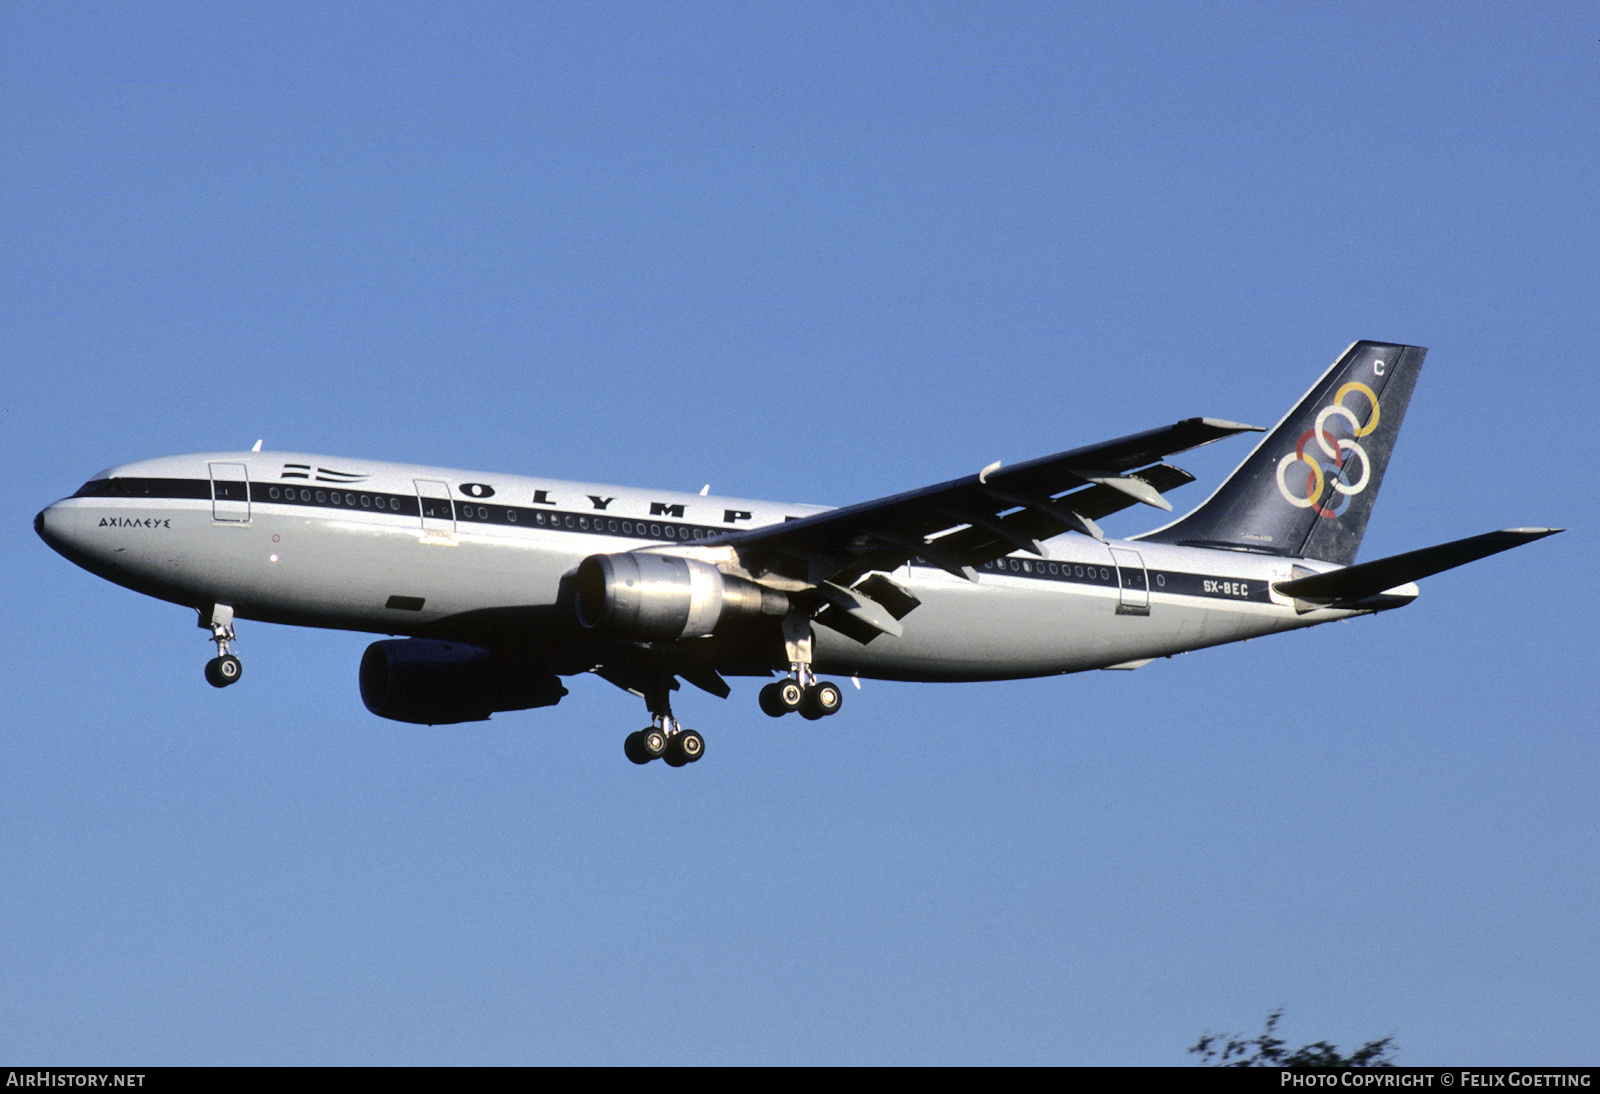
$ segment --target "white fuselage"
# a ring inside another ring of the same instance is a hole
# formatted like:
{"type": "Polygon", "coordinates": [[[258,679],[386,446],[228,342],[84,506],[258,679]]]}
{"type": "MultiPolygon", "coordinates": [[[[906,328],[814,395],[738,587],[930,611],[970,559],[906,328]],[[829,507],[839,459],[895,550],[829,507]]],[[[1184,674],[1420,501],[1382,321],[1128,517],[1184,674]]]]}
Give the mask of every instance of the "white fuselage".
{"type": "MultiPolygon", "coordinates": [[[[732,561],[732,549],[704,542],[712,537],[825,511],[820,507],[301,454],[238,452],[171,457],[113,467],[90,481],[120,484],[58,501],[38,516],[39,534],[74,562],[128,588],[197,608],[227,603],[240,618],[398,635],[453,633],[478,618],[583,644],[563,582],[586,556],[646,548],[732,561]]],[[[1068,534],[1049,541],[1047,560],[1020,552],[980,568],[973,583],[917,561],[891,575],[921,601],[897,637],[884,634],[865,645],[819,625],[815,658],[817,671],[906,680],[969,680],[1029,677],[1116,666],[1359,614],[1306,606],[1273,591],[1272,583],[1334,566],[1305,560],[1068,534]]]]}

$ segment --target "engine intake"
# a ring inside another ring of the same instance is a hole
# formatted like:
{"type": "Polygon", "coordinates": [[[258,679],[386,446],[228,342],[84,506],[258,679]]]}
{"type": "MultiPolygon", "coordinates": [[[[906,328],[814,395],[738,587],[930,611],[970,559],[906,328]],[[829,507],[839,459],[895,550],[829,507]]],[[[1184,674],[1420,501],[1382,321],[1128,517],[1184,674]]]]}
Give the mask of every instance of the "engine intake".
{"type": "Polygon", "coordinates": [[[568,693],[556,675],[533,667],[500,661],[485,649],[465,644],[424,639],[399,639],[375,642],[367,648],[360,664],[359,683],[363,702],[374,715],[407,723],[435,725],[487,720],[492,713],[553,705],[568,693]]]}
{"type": "Polygon", "coordinates": [[[785,615],[789,610],[788,594],[724,572],[700,560],[650,553],[598,554],[587,558],[577,567],[576,608],[581,625],[613,637],[646,641],[663,641],[708,636],[729,619],[785,615]]]}

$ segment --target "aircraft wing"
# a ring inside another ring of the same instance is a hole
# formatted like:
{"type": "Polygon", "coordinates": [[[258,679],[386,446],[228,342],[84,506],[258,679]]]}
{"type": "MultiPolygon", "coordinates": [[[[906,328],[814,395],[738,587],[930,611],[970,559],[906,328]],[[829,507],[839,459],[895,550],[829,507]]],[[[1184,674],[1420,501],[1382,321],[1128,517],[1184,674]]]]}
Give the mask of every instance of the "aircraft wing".
{"type": "Polygon", "coordinates": [[[915,556],[974,581],[974,567],[1018,549],[1045,555],[1041,541],[1073,529],[1103,539],[1095,520],[1140,501],[1170,510],[1161,493],[1193,480],[1187,472],[1158,462],[1165,456],[1258,428],[1209,418],[1192,418],[1161,428],[1009,466],[992,465],[977,474],[775,525],[720,536],[718,542],[731,544],[753,570],[779,571],[808,582],[848,585],[870,571],[891,571],[915,556]]]}

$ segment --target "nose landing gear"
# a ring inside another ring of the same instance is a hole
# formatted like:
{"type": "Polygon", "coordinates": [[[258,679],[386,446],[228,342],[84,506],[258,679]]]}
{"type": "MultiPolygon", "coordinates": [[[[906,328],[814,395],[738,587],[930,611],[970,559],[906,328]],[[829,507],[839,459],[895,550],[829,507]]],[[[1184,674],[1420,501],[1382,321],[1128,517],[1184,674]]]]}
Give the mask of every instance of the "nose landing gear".
{"type": "Polygon", "coordinates": [[[199,627],[210,630],[219,655],[207,662],[204,672],[205,678],[213,687],[222,688],[237,682],[242,674],[242,663],[231,651],[230,643],[236,639],[233,623],[233,609],[227,605],[213,605],[209,614],[202,608],[200,612],[199,627]]]}

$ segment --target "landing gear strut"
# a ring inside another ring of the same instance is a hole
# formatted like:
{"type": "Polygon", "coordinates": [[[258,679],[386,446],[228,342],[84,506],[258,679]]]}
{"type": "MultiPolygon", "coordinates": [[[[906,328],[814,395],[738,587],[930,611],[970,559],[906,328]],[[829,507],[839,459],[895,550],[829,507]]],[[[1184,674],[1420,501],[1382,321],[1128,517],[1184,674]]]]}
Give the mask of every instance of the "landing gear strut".
{"type": "Polygon", "coordinates": [[[652,714],[652,726],[627,735],[624,742],[625,756],[634,763],[644,765],[660,757],[670,767],[681,767],[701,759],[705,751],[705,741],[701,734],[680,724],[673,716],[670,709],[670,677],[647,686],[645,698],[652,714]]]}
{"type": "Polygon", "coordinates": [[[209,616],[204,608],[200,610],[199,627],[210,630],[219,655],[207,662],[204,672],[207,682],[219,689],[237,682],[242,674],[242,663],[231,651],[230,643],[236,639],[233,623],[233,611],[230,605],[212,605],[209,616]]]}
{"type": "Polygon", "coordinates": [[[766,685],[759,693],[758,702],[763,712],[775,718],[797,710],[807,720],[816,720],[836,713],[842,707],[842,692],[835,684],[817,679],[811,668],[813,643],[809,618],[796,612],[784,618],[783,628],[786,651],[790,664],[789,678],[766,685]]]}

